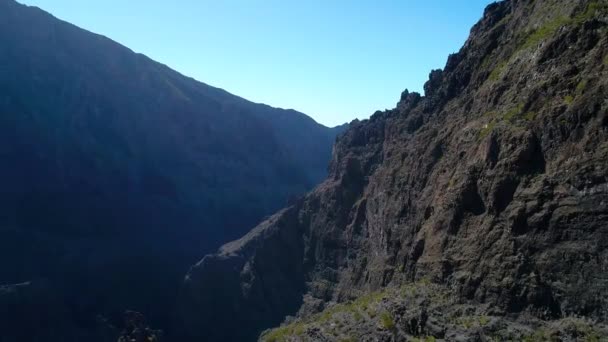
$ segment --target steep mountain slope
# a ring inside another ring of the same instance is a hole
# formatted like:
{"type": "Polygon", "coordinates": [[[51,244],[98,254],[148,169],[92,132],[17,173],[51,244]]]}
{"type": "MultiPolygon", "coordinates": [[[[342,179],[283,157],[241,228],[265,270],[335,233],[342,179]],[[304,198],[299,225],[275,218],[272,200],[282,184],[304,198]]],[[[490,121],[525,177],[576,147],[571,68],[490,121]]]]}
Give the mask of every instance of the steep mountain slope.
{"type": "Polygon", "coordinates": [[[75,316],[88,318],[92,312],[105,314],[130,308],[154,314],[170,312],[178,286],[189,265],[227,241],[239,237],[269,214],[284,206],[289,198],[304,193],[324,178],[335,137],[343,128],[327,129],[302,113],[256,104],[181,75],[104,37],[96,35],[59,20],[37,8],[23,6],[11,0],[0,0],[0,187],[0,283],[19,283],[42,278],[50,279],[76,311],[75,316]]]}
{"type": "MultiPolygon", "coordinates": [[[[467,314],[488,315],[497,320],[509,317],[524,328],[512,330],[515,338],[542,326],[553,326],[550,321],[579,315],[606,322],[608,303],[608,9],[607,1],[569,0],[510,0],[490,5],[460,52],[450,56],[444,69],[432,71],[423,96],[405,91],[395,109],[374,114],[369,120],[354,123],[335,145],[328,179],[302,200],[274,215],[241,239],[223,246],[217,254],[209,255],[190,270],[182,292],[180,319],[184,340],[234,341],[255,339],[262,329],[278,325],[288,315],[297,315],[299,322],[265,335],[268,340],[292,339],[389,341],[438,334],[429,338],[450,336],[449,325],[433,325],[448,318],[450,306],[458,318],[467,314]],[[320,316],[310,316],[337,302],[346,302],[388,287],[397,289],[421,280],[433,283],[451,296],[450,305],[427,304],[405,308],[398,300],[383,302],[388,315],[401,315],[375,325],[328,321],[325,326],[319,319],[333,317],[331,309],[320,316]],[[342,334],[334,335],[321,328],[329,326],[342,334]],[[534,318],[548,323],[533,325],[534,318]],[[391,334],[393,326],[401,335],[391,334]]],[[[469,338],[484,340],[491,338],[480,330],[469,338]]]]}

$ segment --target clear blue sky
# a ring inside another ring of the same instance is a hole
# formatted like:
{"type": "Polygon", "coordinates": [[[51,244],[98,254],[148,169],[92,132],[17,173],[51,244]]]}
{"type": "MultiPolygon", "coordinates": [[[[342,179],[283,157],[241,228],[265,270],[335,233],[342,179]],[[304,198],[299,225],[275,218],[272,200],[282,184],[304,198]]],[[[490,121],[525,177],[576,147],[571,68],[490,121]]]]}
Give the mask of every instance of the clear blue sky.
{"type": "Polygon", "coordinates": [[[196,79],[256,102],[302,111],[325,125],[336,125],[358,118],[367,118],[376,110],[393,108],[404,88],[421,92],[430,70],[444,67],[448,54],[457,51],[467,38],[470,28],[482,15],[484,7],[492,0],[207,0],[18,0],[23,3],[40,7],[62,19],[94,32],[104,35],[196,79]]]}

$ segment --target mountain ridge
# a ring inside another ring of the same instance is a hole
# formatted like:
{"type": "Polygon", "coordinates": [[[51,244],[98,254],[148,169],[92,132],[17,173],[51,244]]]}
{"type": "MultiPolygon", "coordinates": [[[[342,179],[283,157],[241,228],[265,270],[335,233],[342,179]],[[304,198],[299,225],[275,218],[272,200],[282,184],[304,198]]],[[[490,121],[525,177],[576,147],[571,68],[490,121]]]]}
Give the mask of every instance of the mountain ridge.
{"type": "Polygon", "coordinates": [[[319,182],[325,176],[334,138],[346,127],[326,128],[302,113],[254,103],[193,79],[111,40],[56,18],[40,9],[23,5],[11,0],[1,0],[0,5],[0,152],[4,165],[0,170],[0,257],[0,282],[23,293],[37,295],[40,291],[38,283],[49,284],[49,289],[70,315],[67,321],[85,326],[95,326],[97,315],[119,320],[126,309],[142,311],[155,326],[167,329],[180,280],[191,263],[223,243],[242,235],[261,220],[319,182]]]}
{"type": "MultiPolygon", "coordinates": [[[[197,79],[173,68],[166,63],[160,62],[142,52],[135,51],[124,44],[105,35],[78,26],[56,16],[35,5],[31,5],[23,4],[17,1],[13,0],[16,3],[26,7],[27,9],[38,11],[40,15],[46,16],[48,15],[64,24],[85,32],[90,35],[106,40],[113,45],[118,45],[134,54],[144,58],[176,73],[180,76],[210,88],[215,91],[230,96],[248,103],[259,105],[272,109],[283,110],[287,112],[295,112],[302,115],[303,113],[293,108],[287,108],[277,107],[264,103],[249,100],[241,96],[234,94],[223,88],[214,86],[197,79]]],[[[324,126],[326,126],[317,122],[314,118],[307,116],[309,118],[319,124],[324,126]]],[[[334,128],[343,125],[338,125],[333,127],[327,126],[329,128],[334,128]]],[[[12,0],[5,0],[7,4],[12,0]]]]}

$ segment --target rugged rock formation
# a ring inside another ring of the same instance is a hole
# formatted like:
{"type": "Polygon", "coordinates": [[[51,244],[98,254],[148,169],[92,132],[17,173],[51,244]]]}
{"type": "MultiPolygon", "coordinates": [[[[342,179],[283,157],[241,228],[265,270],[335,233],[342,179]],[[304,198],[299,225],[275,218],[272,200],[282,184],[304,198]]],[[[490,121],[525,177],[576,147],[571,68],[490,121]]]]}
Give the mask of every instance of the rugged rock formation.
{"type": "MultiPolygon", "coordinates": [[[[547,322],[578,314],[605,323],[608,313],[608,9],[607,1],[563,0],[534,1],[512,0],[489,5],[461,51],[449,57],[444,69],[432,71],[423,96],[405,91],[395,109],[374,114],[369,120],[354,123],[335,145],[328,179],[304,198],[263,223],[240,240],[228,244],[193,267],[185,280],[180,310],[183,334],[192,340],[206,336],[215,341],[254,340],[263,329],[278,325],[288,315],[295,315],[304,321],[333,302],[346,302],[386,287],[399,287],[424,278],[451,291],[461,305],[474,305],[476,313],[498,317],[528,315],[547,322]]],[[[369,340],[401,340],[396,337],[382,339],[369,330],[369,340]]]]}
{"type": "Polygon", "coordinates": [[[97,314],[120,315],[126,308],[141,311],[157,326],[168,320],[181,280],[191,264],[224,243],[243,235],[268,215],[286,205],[288,199],[306,192],[325,177],[335,135],[344,128],[331,129],[320,125],[302,113],[256,104],[181,75],[104,37],[83,30],[55,18],[39,9],[21,5],[11,0],[0,0],[0,246],[0,284],[25,282],[46,277],[66,299],[74,315],[94,321],[97,314]]]}
{"type": "Polygon", "coordinates": [[[118,340],[118,342],[162,342],[162,332],[153,330],[147,326],[144,316],[141,313],[130,311],[125,312],[125,328],[118,340]]]}

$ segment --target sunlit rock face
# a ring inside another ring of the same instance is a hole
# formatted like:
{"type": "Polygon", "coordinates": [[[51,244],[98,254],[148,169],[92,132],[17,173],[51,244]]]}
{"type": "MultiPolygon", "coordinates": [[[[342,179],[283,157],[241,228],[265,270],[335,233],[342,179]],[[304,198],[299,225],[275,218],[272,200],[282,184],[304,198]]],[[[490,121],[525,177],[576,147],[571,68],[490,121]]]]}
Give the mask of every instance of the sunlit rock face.
{"type": "MultiPolygon", "coordinates": [[[[335,145],[328,178],[306,197],[268,219],[240,240],[228,244],[193,267],[185,280],[180,308],[183,335],[192,340],[206,336],[215,341],[256,339],[262,330],[277,326],[289,316],[296,316],[295,325],[263,335],[269,340],[367,340],[393,341],[436,334],[438,338],[490,339],[492,331],[476,334],[477,323],[460,332],[447,315],[488,315],[514,328],[512,338],[523,339],[543,326],[566,339],[595,334],[572,331],[560,335],[560,321],[579,316],[605,323],[608,304],[608,127],[608,7],[604,1],[510,1],[490,4],[460,51],[449,57],[444,69],[432,71],[423,96],[405,91],[395,109],[376,113],[368,120],[353,123],[335,145]],[[331,311],[332,303],[343,303],[388,289],[395,289],[422,281],[432,282],[455,297],[442,303],[412,303],[421,309],[446,308],[420,316],[415,307],[399,308],[399,300],[389,299],[376,306],[390,313],[392,324],[361,322],[331,311]],[[416,314],[419,328],[407,328],[416,314]],[[461,305],[447,311],[446,303],[461,305]]],[[[497,333],[498,337],[510,338],[508,333],[497,333]]]]}

